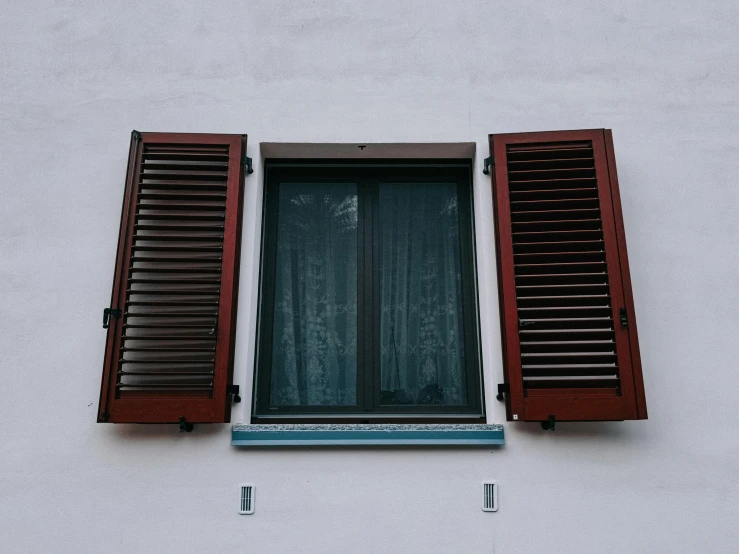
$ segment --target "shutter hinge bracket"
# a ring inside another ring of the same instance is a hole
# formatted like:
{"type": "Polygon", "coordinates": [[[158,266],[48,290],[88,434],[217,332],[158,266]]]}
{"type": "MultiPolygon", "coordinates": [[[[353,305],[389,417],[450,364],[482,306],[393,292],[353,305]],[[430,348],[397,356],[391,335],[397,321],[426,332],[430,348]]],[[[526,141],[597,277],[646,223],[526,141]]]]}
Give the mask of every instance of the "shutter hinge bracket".
{"type": "Polygon", "coordinates": [[[248,157],[249,156],[244,156],[242,159],[242,164],[246,169],[248,174],[252,174],[253,172],[252,162],[252,158],[248,157]]]}
{"type": "Polygon", "coordinates": [[[497,392],[496,399],[499,401],[503,402],[504,400],[504,394],[506,394],[510,393],[510,386],[507,382],[502,384],[498,384],[497,387],[497,392]]]}
{"type": "Polygon", "coordinates": [[[490,169],[489,171],[490,166],[494,166],[494,160],[492,156],[491,156],[484,159],[484,164],[483,173],[487,175],[490,174],[490,169]]]}
{"type": "Polygon", "coordinates": [[[185,417],[181,416],[179,419],[179,426],[180,432],[192,432],[194,428],[194,424],[187,421],[185,417]]]}
{"type": "Polygon", "coordinates": [[[122,316],[122,310],[117,308],[104,308],[103,324],[103,328],[105,329],[109,328],[109,322],[111,317],[117,318],[122,316]]]}
{"type": "Polygon", "coordinates": [[[135,140],[141,140],[141,133],[136,130],[133,130],[132,133],[132,138],[135,140]]]}
{"type": "Polygon", "coordinates": [[[621,308],[619,312],[621,325],[623,328],[627,328],[628,324],[627,313],[625,308],[621,308]]]}
{"type": "Polygon", "coordinates": [[[545,421],[541,422],[541,425],[542,429],[551,431],[555,431],[555,416],[550,414],[547,421],[545,421]]]}
{"type": "Polygon", "coordinates": [[[227,394],[229,394],[233,395],[233,403],[239,403],[241,402],[241,398],[239,394],[239,385],[234,385],[232,384],[227,386],[227,394]]]}

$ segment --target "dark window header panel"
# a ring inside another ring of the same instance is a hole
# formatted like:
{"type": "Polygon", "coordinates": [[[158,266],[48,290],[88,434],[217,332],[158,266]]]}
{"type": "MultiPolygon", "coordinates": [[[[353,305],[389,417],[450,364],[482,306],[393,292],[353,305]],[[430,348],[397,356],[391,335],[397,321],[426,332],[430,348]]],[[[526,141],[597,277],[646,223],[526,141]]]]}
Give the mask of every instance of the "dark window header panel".
{"type": "Polygon", "coordinates": [[[280,143],[264,142],[259,144],[263,159],[325,159],[382,160],[415,159],[472,160],[475,156],[476,144],[472,142],[448,143],[296,143],[280,143]]]}

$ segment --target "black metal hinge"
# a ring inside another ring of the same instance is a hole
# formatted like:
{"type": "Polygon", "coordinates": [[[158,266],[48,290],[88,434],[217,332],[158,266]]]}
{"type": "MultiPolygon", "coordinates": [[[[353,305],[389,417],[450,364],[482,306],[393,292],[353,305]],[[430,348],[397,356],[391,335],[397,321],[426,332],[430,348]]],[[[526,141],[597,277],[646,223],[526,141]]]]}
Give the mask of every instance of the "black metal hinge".
{"type": "Polygon", "coordinates": [[[242,163],[246,168],[248,174],[252,174],[253,172],[252,162],[252,158],[248,157],[249,156],[244,156],[242,159],[242,163]]]}
{"type": "Polygon", "coordinates": [[[620,316],[620,321],[621,325],[623,328],[627,328],[628,324],[627,313],[625,308],[621,308],[619,312],[620,316]]]}
{"type": "Polygon", "coordinates": [[[550,414],[547,421],[542,421],[541,426],[544,430],[555,431],[555,416],[550,414]]]}
{"type": "Polygon", "coordinates": [[[233,403],[239,403],[241,402],[241,398],[239,394],[239,385],[233,385],[233,384],[227,386],[227,394],[229,394],[233,395],[233,403]]]}
{"type": "Polygon", "coordinates": [[[496,399],[501,402],[504,401],[504,394],[509,394],[510,392],[510,387],[508,383],[504,383],[502,384],[498,384],[497,387],[497,392],[496,399]]]}
{"type": "Polygon", "coordinates": [[[105,329],[109,328],[109,322],[111,317],[117,318],[122,316],[122,310],[115,308],[104,308],[103,324],[103,328],[105,329]]]}
{"type": "Polygon", "coordinates": [[[492,156],[484,159],[484,164],[483,173],[487,175],[490,173],[490,169],[489,171],[490,166],[494,166],[494,160],[492,156]]]}
{"type": "Polygon", "coordinates": [[[141,140],[141,133],[135,130],[133,130],[132,133],[132,138],[135,140],[141,140]]]}

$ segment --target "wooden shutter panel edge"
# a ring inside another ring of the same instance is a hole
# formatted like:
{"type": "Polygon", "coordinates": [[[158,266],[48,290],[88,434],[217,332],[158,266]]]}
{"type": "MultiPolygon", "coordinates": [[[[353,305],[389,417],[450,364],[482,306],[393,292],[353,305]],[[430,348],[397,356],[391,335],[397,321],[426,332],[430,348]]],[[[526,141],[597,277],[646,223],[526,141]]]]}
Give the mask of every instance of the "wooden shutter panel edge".
{"type": "Polygon", "coordinates": [[[138,175],[145,145],[167,144],[176,146],[172,150],[186,147],[178,154],[183,155],[188,145],[196,144],[206,147],[222,147],[220,156],[228,155],[225,185],[226,197],[223,208],[224,217],[221,262],[221,278],[218,290],[218,312],[215,359],[213,368],[212,393],[206,402],[203,396],[171,395],[165,394],[161,396],[149,395],[125,400],[125,405],[114,395],[118,366],[115,362],[120,346],[119,340],[124,318],[111,318],[106,343],[106,352],[98,414],[98,422],[175,423],[182,415],[191,423],[214,422],[228,422],[230,415],[230,404],[227,390],[232,380],[240,255],[244,189],[244,169],[242,161],[245,154],[247,135],[184,134],[176,133],[139,133],[134,131],[132,135],[117,253],[111,307],[121,307],[126,296],[126,278],[131,255],[132,237],[135,232],[130,226],[135,219],[139,185],[138,175]],[[221,317],[225,306],[230,312],[230,317],[221,317]],[[223,271],[227,263],[233,269],[229,272],[223,271]],[[228,253],[225,246],[230,243],[228,253]]]}
{"type": "Polygon", "coordinates": [[[616,232],[619,248],[619,259],[623,286],[625,305],[627,311],[629,340],[631,351],[631,366],[634,383],[634,390],[636,398],[637,415],[635,419],[648,419],[646,399],[637,329],[637,324],[626,239],[615,156],[615,151],[611,129],[603,129],[612,197],[612,203],[616,228],[616,232]]]}
{"type": "MultiPolygon", "coordinates": [[[[109,307],[118,308],[117,304],[119,295],[120,275],[122,260],[126,244],[128,215],[133,191],[133,180],[136,169],[136,161],[138,157],[138,148],[141,138],[141,134],[134,130],[131,134],[129,153],[119,228],[113,283],[109,307]]],[[[105,356],[100,395],[97,422],[107,422],[111,416],[108,412],[108,390],[112,360],[116,338],[117,326],[120,318],[111,318],[106,336],[105,356]]]]}
{"type": "Polygon", "coordinates": [[[231,404],[229,397],[228,388],[231,384],[233,379],[238,305],[238,293],[240,278],[241,243],[243,222],[243,208],[245,189],[245,166],[244,162],[246,153],[247,135],[242,134],[238,156],[238,195],[236,207],[236,218],[235,241],[233,260],[234,265],[231,304],[231,314],[229,348],[226,376],[225,389],[222,393],[224,400],[224,422],[230,422],[231,404]]]}
{"type": "Polygon", "coordinates": [[[507,386],[508,391],[505,396],[506,416],[507,421],[512,421],[515,413],[517,419],[519,413],[523,413],[522,397],[523,398],[522,384],[516,380],[510,378],[509,357],[509,350],[508,346],[510,340],[507,322],[506,296],[503,283],[505,266],[501,254],[503,246],[510,233],[511,226],[504,227],[499,223],[501,219],[506,217],[507,206],[501,197],[503,190],[496,186],[497,172],[500,166],[499,160],[495,150],[494,135],[490,134],[489,139],[489,147],[490,155],[493,159],[493,168],[491,172],[491,179],[493,187],[492,193],[494,214],[494,229],[498,299],[498,305],[501,335],[501,346],[503,369],[503,381],[507,386]]]}
{"type": "MultiPolygon", "coordinates": [[[[494,162],[493,183],[493,200],[495,216],[495,233],[504,374],[504,381],[508,384],[510,392],[506,396],[506,411],[508,420],[522,420],[535,421],[544,420],[548,417],[544,410],[534,408],[549,405],[546,398],[527,398],[524,394],[521,367],[516,285],[512,265],[513,253],[510,249],[512,238],[511,210],[506,155],[509,138],[515,138],[512,143],[528,142],[532,143],[583,140],[592,140],[594,156],[597,142],[602,143],[596,148],[605,153],[606,173],[598,173],[599,182],[607,178],[616,237],[618,266],[624,302],[628,315],[628,346],[631,362],[624,368],[620,357],[619,378],[626,376],[632,379],[636,403],[633,411],[628,407],[634,402],[620,397],[602,397],[579,394],[568,403],[558,397],[561,414],[552,414],[560,420],[614,420],[646,418],[646,407],[633,304],[633,297],[625,247],[625,238],[610,130],[598,129],[578,131],[554,131],[539,133],[517,133],[509,135],[489,135],[490,152],[494,162]],[[507,287],[504,278],[509,282],[507,287]],[[508,290],[512,286],[513,293],[508,290]]],[[[619,329],[618,324],[614,318],[614,329],[619,329]]],[[[601,208],[604,201],[599,195],[601,208]]],[[[612,247],[610,256],[614,255],[612,247]]],[[[597,166],[597,155],[594,159],[597,166]]]]}
{"type": "MultiPolygon", "coordinates": [[[[231,335],[231,339],[229,359],[229,366],[227,386],[231,384],[233,380],[236,338],[238,303],[238,297],[240,278],[241,254],[241,244],[243,228],[243,219],[245,188],[246,167],[245,166],[247,161],[249,164],[249,170],[251,173],[251,160],[246,159],[247,134],[242,134],[241,148],[239,156],[239,194],[237,210],[236,250],[235,255],[234,288],[232,300],[233,308],[232,312],[231,335]]],[[[232,403],[228,401],[229,397],[227,392],[225,421],[230,422],[231,407],[232,403]]]]}

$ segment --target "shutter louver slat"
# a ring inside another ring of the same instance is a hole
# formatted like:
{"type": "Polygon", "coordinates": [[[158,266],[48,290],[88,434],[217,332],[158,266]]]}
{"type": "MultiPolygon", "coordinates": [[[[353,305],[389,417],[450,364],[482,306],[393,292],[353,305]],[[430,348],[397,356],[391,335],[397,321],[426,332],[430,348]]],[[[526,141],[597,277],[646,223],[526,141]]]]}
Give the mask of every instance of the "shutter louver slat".
{"type": "Polygon", "coordinates": [[[186,135],[145,133],[133,138],[112,305],[123,308],[122,314],[109,329],[99,420],[115,422],[178,422],[182,416],[190,423],[228,421],[230,411],[225,392],[232,373],[241,208],[243,200],[243,172],[240,161],[245,151],[245,135],[186,135]]]}
{"type": "MultiPolygon", "coordinates": [[[[559,199],[554,196],[542,199],[531,197],[527,203],[511,203],[511,219],[513,226],[513,245],[526,241],[529,233],[516,232],[522,228],[532,232],[531,225],[537,225],[536,233],[551,236],[571,236],[574,240],[589,238],[597,240],[596,248],[600,247],[600,252],[592,262],[571,262],[567,256],[551,255],[547,263],[533,264],[514,264],[516,282],[525,285],[607,283],[607,267],[602,245],[602,221],[595,187],[592,198],[577,203],[567,197],[566,188],[559,199]],[[537,211],[531,207],[543,207],[537,211]]],[[[525,390],[545,386],[549,387],[565,378],[569,387],[576,387],[597,377],[608,376],[615,380],[618,373],[615,343],[612,350],[596,356],[577,353],[565,355],[548,352],[529,352],[527,344],[521,343],[522,374],[525,390]]],[[[531,325],[531,329],[577,328],[597,328],[612,332],[611,299],[607,294],[603,296],[600,306],[586,305],[573,287],[565,297],[566,307],[548,306],[547,295],[530,296],[529,299],[537,299],[540,305],[536,307],[518,307],[518,315],[522,325],[531,325]]],[[[575,162],[548,159],[542,160],[535,147],[520,148],[513,145],[508,147],[509,181],[512,190],[526,190],[527,176],[537,180],[537,186],[542,186],[542,176],[551,176],[553,182],[581,177],[595,177],[595,166],[592,148],[587,144],[577,144],[571,149],[579,152],[575,162]],[[510,170],[525,165],[528,171],[510,170]]],[[[546,153],[552,149],[542,148],[546,153]]]]}
{"type": "MultiPolygon", "coordinates": [[[[647,417],[642,388],[635,387],[635,371],[641,372],[638,360],[633,361],[635,334],[629,335],[617,325],[616,310],[624,306],[622,271],[615,219],[621,216],[611,206],[611,178],[608,172],[603,131],[575,131],[491,136],[491,150],[495,164],[496,235],[499,270],[506,379],[512,392],[507,397],[509,419],[543,421],[553,414],[557,420],[639,419],[647,417]],[[637,399],[645,406],[642,413],[637,408],[637,399]]],[[[633,306],[627,306],[628,311],[633,315],[633,306]]]]}

